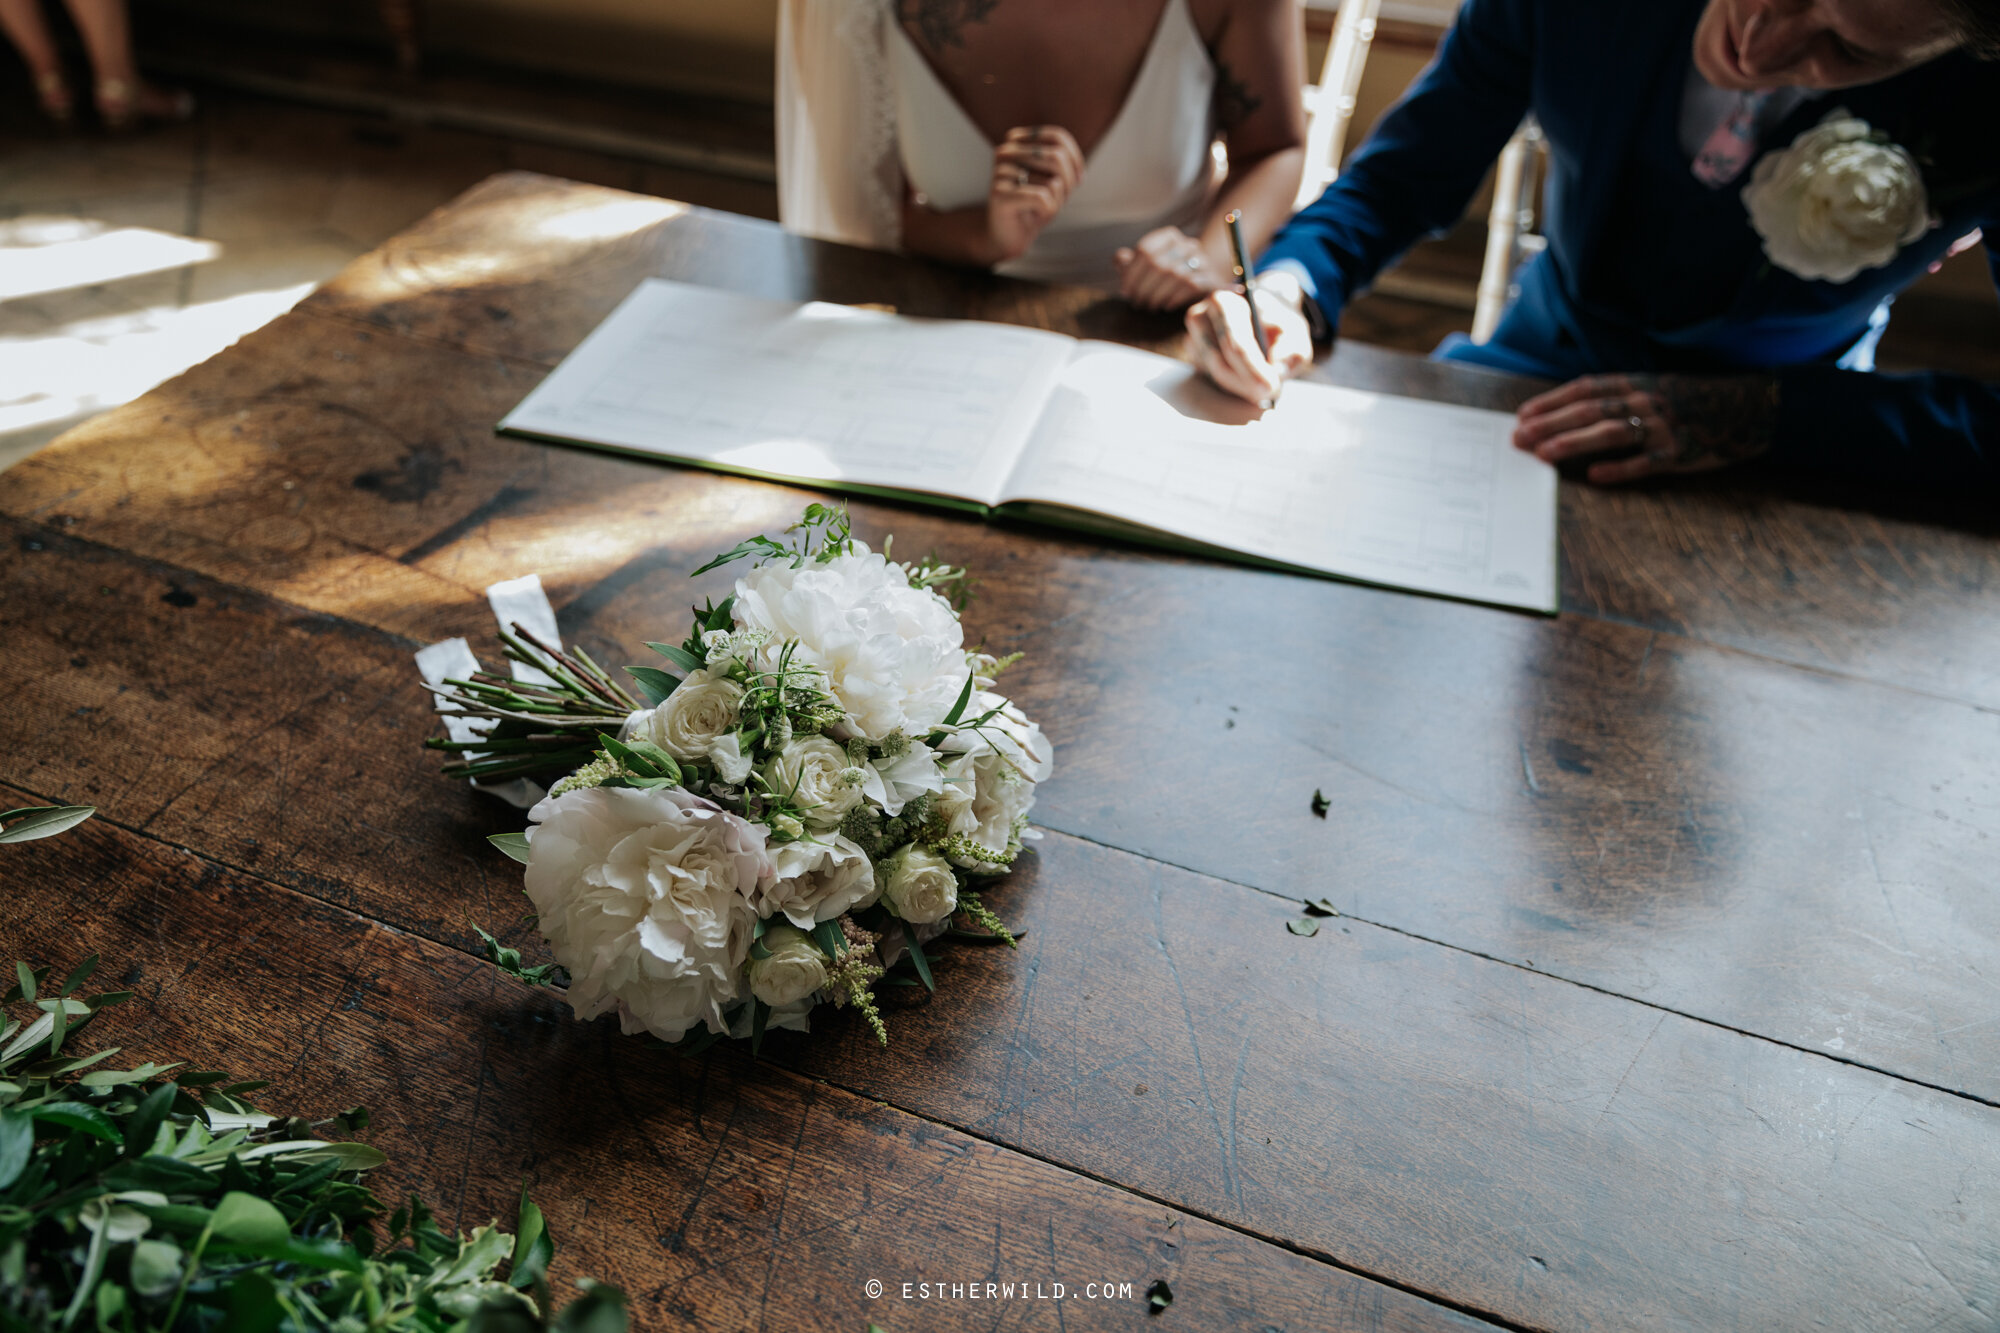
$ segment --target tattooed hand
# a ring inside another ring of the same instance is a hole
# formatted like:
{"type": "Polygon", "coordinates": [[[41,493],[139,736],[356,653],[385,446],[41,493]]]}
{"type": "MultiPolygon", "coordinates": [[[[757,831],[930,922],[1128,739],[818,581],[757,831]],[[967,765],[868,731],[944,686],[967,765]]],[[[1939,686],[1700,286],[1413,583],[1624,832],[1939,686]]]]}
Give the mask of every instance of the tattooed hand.
{"type": "Polygon", "coordinates": [[[1513,444],[1552,464],[1604,455],[1590,466],[1586,475],[1592,483],[1615,484],[1668,473],[1707,470],[1747,461],[1770,449],[1777,419],[1778,383],[1771,375],[1723,376],[1615,374],[1586,376],[1528,401],[1519,409],[1513,444]]]}

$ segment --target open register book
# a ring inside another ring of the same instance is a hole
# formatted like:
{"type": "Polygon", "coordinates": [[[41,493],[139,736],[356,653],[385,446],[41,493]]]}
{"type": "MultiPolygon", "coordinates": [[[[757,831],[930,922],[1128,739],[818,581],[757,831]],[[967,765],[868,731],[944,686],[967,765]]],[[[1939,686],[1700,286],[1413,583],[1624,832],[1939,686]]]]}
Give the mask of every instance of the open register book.
{"type": "Polygon", "coordinates": [[[996,323],[912,318],[835,305],[774,302],[662,280],[645,281],[500,424],[505,433],[650,455],[686,464],[840,491],[914,500],[1111,533],[1281,567],[1549,613],[1557,609],[1555,472],[1508,444],[1512,418],[1500,413],[1302,382],[1289,385],[1276,409],[1262,412],[1217,390],[1183,363],[1130,348],[996,323]]]}

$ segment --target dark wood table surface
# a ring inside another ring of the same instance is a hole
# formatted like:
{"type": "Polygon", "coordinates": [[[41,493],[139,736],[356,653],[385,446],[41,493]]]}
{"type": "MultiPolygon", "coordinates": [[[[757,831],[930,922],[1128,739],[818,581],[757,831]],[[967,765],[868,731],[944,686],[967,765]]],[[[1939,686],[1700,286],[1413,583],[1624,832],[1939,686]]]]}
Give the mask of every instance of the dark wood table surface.
{"type": "MultiPolygon", "coordinates": [[[[643,276],[1036,325],[1175,350],[1177,328],[1099,299],[793,238],[764,223],[518,173],[492,178],[353,265],[285,318],[1,475],[0,803],[93,802],[101,816],[65,837],[0,850],[8,950],[57,963],[102,950],[142,994],[98,1031],[139,1054],[189,1057],[274,1081],[270,1104],[313,1114],[371,1105],[389,1193],[419,1188],[453,1221],[507,1218],[524,1179],[551,1217],[561,1278],[595,1274],[630,1292],[641,1328],[884,1329],[1991,1329],[2000,1319],[2000,551],[1994,522],[1970,502],[1801,486],[1750,473],[1629,491],[1562,488],[1564,614],[1551,620],[866,502],[853,507],[860,533],[975,567],[969,634],[1026,658],[1009,684],[1058,745],[1036,818],[1048,835],[995,902],[1031,930],[1020,951],[950,951],[935,1001],[894,1010],[887,1053],[844,1015],[814,1033],[685,1060],[494,975],[470,927],[520,920],[519,873],[483,843],[519,816],[437,773],[412,648],[448,635],[488,636],[487,583],[539,571],[570,639],[624,663],[729,576],[684,577],[706,555],[796,516],[804,491],[494,436],[492,426],[643,276]],[[902,1301],[903,1281],[1067,1283],[1070,1301],[902,1301]],[[1172,1310],[1074,1298],[1084,1282],[1165,1280],[1172,1310]],[[1327,896],[1343,911],[1312,939],[1286,932],[1299,898],[1327,896]]],[[[1333,381],[1509,408],[1525,384],[1348,345],[1318,371],[1333,381]]]]}

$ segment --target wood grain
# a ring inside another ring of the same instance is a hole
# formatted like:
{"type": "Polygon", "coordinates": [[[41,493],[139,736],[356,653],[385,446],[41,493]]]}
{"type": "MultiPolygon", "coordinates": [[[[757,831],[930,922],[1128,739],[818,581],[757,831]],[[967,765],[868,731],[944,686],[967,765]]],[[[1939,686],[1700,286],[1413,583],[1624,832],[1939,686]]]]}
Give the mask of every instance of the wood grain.
{"type": "MultiPolygon", "coordinates": [[[[1127,1232],[1015,1187],[1051,1171],[992,1144],[1125,1186],[1134,1219],[1176,1212],[1210,1218],[1525,1327],[1986,1328],[1986,1296],[2000,1281],[1991,1203],[2000,1180],[2000,1112],[1369,926],[1335,919],[1309,940],[1285,932],[1286,902],[1059,837],[995,902],[1030,928],[1024,951],[939,950],[940,996],[890,1014],[896,1041],[884,1054],[850,1018],[825,1020],[813,1040],[774,1036],[767,1056],[823,1084],[778,1075],[727,1049],[689,1065],[598,1025],[569,1023],[551,1004],[459,956],[100,826],[86,845],[45,844],[28,870],[30,948],[112,949],[185,995],[211,977],[210,1025],[235,1037],[213,1057],[256,1073],[256,1057],[314,1067],[314,1081],[278,1091],[325,1105],[387,1099],[389,1147],[410,1152],[434,1192],[463,1179],[465,1220],[505,1211],[516,1177],[564,1205],[580,1269],[665,1296],[693,1274],[731,1285],[772,1262],[764,1226],[797,1225],[807,1239],[789,1284],[822,1293],[876,1271],[964,1265],[1007,1272],[1083,1230],[1116,1241],[1127,1232]],[[842,1257],[870,1228],[831,1242],[886,1184],[898,1251],[842,1257]],[[716,1196],[772,1200],[777,1216],[700,1218],[699,1205],[716,1196]],[[81,939],[57,885],[104,884],[81,939]],[[908,1122],[883,1127],[882,1102],[976,1135],[908,1122]],[[960,1181],[946,1167],[957,1157],[992,1163],[990,1180],[960,1181]],[[671,1254],[663,1271],[628,1255],[642,1236],[671,1254]],[[922,1146],[922,1166],[867,1140],[872,1135],[922,1146]],[[801,1171],[811,1186],[794,1214],[783,1181],[801,1171]]],[[[687,1303],[719,1327],[750,1316],[717,1292],[687,1303]]]]}
{"type": "MultiPolygon", "coordinates": [[[[2000,740],[2000,717],[1953,703],[1797,670],[1627,627],[1575,620],[1549,622],[1337,585],[1156,557],[926,515],[858,510],[868,535],[972,565],[981,579],[968,630],[995,650],[1028,653],[1006,684],[1051,731],[1060,761],[1035,816],[1045,826],[1294,898],[1328,896],[1351,915],[1944,1088],[2000,1100],[2000,1048],[1983,979],[2000,969],[2000,909],[1987,891],[2000,789],[1987,758],[2000,740]],[[1249,794],[1226,821],[1203,814],[1215,791],[1249,794]],[[1332,802],[1324,821],[1308,809],[1315,789],[1332,802]]],[[[13,527],[0,571],[24,596],[0,608],[0,664],[24,685],[21,708],[0,721],[0,744],[22,759],[0,773],[52,799],[91,800],[122,821],[435,938],[468,943],[467,910],[512,920],[510,878],[481,841],[511,818],[499,804],[446,784],[417,741],[435,728],[402,640],[118,555],[44,529],[13,527]],[[139,762],[107,762],[107,736],[133,747],[139,762]]],[[[644,659],[633,647],[678,626],[689,600],[726,593],[728,570],[688,585],[683,573],[769,518],[697,545],[661,547],[562,608],[565,634],[611,665],[644,659]]],[[[484,601],[466,595],[451,615],[483,644],[484,601]]]]}
{"type": "MultiPolygon", "coordinates": [[[[1284,931],[1296,902],[1057,836],[996,902],[1031,929],[1026,956],[960,951],[943,960],[947,992],[927,1008],[896,1015],[900,1044],[882,1057],[837,1018],[820,1048],[776,1050],[808,1072],[1066,1166],[1518,1323],[1587,1326],[1650,1301],[1690,1315],[1692,1326],[1763,1326],[1810,1298],[1867,1304],[1869,1292],[1818,1268],[1821,1259],[1861,1284],[1882,1231],[1923,1249],[1959,1284],[1982,1281],[1989,1255],[1962,1200],[1987,1197],[1996,1111],[1350,919],[1306,942],[1284,931]],[[1815,1198],[1811,1291],[1771,1288],[1766,1273],[1805,1241],[1795,1207],[1815,1198]],[[1719,1218],[1742,1264],[1726,1263],[1711,1239],[1719,1218]],[[1498,1240],[1525,1225],[1522,1254],[1498,1240]]],[[[272,623],[278,611],[188,583],[194,606],[171,603],[142,569],[119,581],[121,558],[51,536],[7,573],[36,606],[57,610],[82,668],[11,657],[26,636],[5,625],[13,676],[80,686],[57,700],[31,684],[20,714],[40,721],[31,749],[50,758],[16,782],[38,796],[95,799],[111,822],[146,822],[149,831],[395,925],[462,942],[470,918],[516,920],[515,875],[479,838],[512,821],[488,799],[441,780],[411,743],[426,721],[399,644],[352,626],[272,623]],[[275,721],[214,706],[245,698],[281,699],[308,665],[322,692],[275,721]],[[144,671],[123,679],[119,640],[77,632],[98,605],[101,626],[130,626],[150,648],[144,671]],[[224,679],[197,652],[221,641],[238,675],[224,679]],[[116,759],[160,755],[127,777],[116,759]],[[75,755],[78,791],[54,781],[75,755]],[[45,580],[81,572],[67,595],[45,580]]],[[[1925,1317],[1949,1318],[1938,1292],[1919,1284],[1925,1317]]],[[[1493,623],[1549,634],[1558,627],[1496,614],[1493,623]]],[[[1976,998],[1944,1011],[1976,1026],[1976,998]]],[[[1088,740],[1071,748],[1099,786],[1088,740]]]]}
{"type": "Polygon", "coordinates": [[[94,822],[66,837],[7,849],[9,951],[61,965],[100,950],[107,975],[141,994],[85,1035],[90,1046],[120,1044],[131,1060],[180,1058],[274,1081],[258,1099],[269,1108],[321,1117],[360,1103],[374,1114],[369,1138],[392,1157],[374,1187],[388,1201],[416,1189],[459,1226],[510,1219],[524,1183],[545,1210],[557,1245],[557,1290],[585,1274],[616,1283],[635,1301],[634,1328],[863,1329],[871,1319],[897,1329],[1127,1329],[1142,1321],[1148,1283],[1168,1280],[1179,1327],[1341,1329],[1431,1333],[1487,1327],[1472,1318],[1150,1200],[731,1052],[694,1063],[616,1033],[614,1024],[575,1025],[552,998],[526,990],[469,957],[94,822]],[[1071,1300],[902,1300],[899,1284],[920,1281],[1067,1284],[1071,1300]],[[1133,1282],[1131,1298],[1088,1299],[1088,1282],[1133,1282]],[[889,1286],[879,1301],[864,1295],[870,1277],[889,1286]]]}

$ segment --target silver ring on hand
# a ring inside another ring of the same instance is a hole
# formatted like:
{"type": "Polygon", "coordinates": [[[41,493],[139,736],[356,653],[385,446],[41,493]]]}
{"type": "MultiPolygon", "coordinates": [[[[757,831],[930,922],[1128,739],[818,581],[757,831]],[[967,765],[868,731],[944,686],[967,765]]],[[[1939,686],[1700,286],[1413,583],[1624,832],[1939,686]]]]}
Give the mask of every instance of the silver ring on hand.
{"type": "Polygon", "coordinates": [[[1184,262],[1186,267],[1189,271],[1197,271],[1203,267],[1203,259],[1201,255],[1197,254],[1192,254],[1187,257],[1184,262]]]}
{"type": "Polygon", "coordinates": [[[1633,444],[1642,447],[1646,444],[1649,434],[1649,427],[1642,417],[1635,415],[1627,417],[1626,425],[1633,444]]]}

